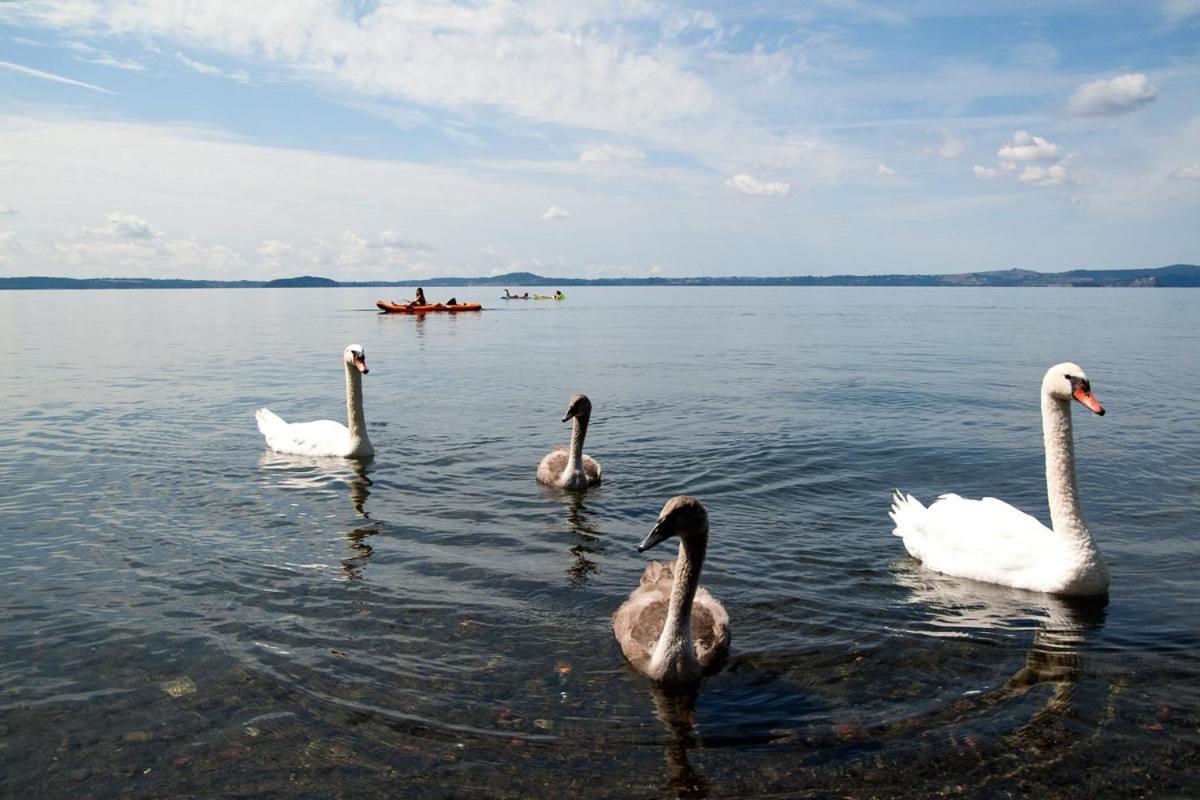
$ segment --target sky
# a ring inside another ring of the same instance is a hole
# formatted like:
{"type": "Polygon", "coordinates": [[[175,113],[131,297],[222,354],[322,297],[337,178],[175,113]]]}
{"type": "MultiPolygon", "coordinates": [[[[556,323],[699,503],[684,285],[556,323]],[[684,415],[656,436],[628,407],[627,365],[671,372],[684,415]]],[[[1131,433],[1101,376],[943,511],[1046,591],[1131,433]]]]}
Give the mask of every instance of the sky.
{"type": "Polygon", "coordinates": [[[944,273],[1015,268],[1045,271],[1200,263],[1200,0],[935,1],[801,0],[702,4],[635,0],[384,2],[321,0],[50,0],[0,3],[0,276],[262,279],[309,274],[344,280],[397,280],[528,271],[554,277],[944,273]]]}

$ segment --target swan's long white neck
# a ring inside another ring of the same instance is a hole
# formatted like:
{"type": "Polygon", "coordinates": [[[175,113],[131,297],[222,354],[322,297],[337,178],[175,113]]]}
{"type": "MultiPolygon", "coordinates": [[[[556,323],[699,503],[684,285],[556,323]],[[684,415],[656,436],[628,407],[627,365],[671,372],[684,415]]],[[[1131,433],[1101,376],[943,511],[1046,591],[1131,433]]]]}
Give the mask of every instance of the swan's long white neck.
{"type": "Polygon", "coordinates": [[[363,405],[362,386],[362,376],[358,369],[351,363],[345,363],[348,425],[349,434],[357,449],[362,449],[359,445],[364,443],[369,450],[370,445],[366,430],[366,423],[363,405]]]}
{"type": "Polygon", "coordinates": [[[698,588],[700,572],[705,556],[708,536],[707,528],[681,538],[678,555],[674,570],[674,579],[665,623],[651,659],[651,668],[662,678],[688,679],[694,677],[699,668],[696,658],[691,633],[691,617],[694,597],[698,588]]]}
{"type": "Polygon", "coordinates": [[[564,469],[565,475],[572,476],[583,470],[582,461],[584,440],[589,421],[589,415],[583,415],[573,417],[573,431],[568,453],[568,460],[564,469]]]}
{"type": "Polygon", "coordinates": [[[1058,399],[1043,391],[1041,399],[1048,498],[1053,531],[1060,536],[1087,551],[1096,552],[1095,546],[1080,509],[1077,487],[1071,415],[1069,401],[1058,399]]]}

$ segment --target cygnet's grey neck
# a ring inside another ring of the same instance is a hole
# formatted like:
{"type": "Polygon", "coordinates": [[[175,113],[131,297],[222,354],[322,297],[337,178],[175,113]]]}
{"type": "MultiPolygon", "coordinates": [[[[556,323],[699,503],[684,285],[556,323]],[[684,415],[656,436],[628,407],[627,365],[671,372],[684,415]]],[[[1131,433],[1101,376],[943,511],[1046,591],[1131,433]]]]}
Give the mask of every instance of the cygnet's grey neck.
{"type": "Polygon", "coordinates": [[[674,569],[674,579],[663,629],[651,659],[651,669],[665,680],[686,680],[696,677],[700,668],[696,658],[691,632],[691,623],[693,602],[699,583],[700,572],[705,556],[709,531],[705,528],[681,536],[678,555],[674,569]]]}
{"type": "Polygon", "coordinates": [[[583,472],[583,446],[589,419],[587,414],[573,417],[573,428],[571,441],[568,450],[568,459],[564,472],[570,476],[583,472]]]}

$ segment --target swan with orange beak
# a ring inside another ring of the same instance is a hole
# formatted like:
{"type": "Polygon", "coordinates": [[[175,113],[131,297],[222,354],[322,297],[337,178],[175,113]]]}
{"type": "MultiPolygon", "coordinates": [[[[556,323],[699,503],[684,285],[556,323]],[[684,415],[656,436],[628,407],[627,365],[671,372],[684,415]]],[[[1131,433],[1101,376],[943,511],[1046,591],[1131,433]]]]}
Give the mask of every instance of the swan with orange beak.
{"type": "Polygon", "coordinates": [[[996,498],[966,499],[954,494],[944,495],[927,508],[913,496],[895,492],[890,515],[895,525],[894,534],[901,537],[909,553],[935,571],[966,578],[1065,596],[1087,596],[1107,594],[1110,574],[1088,529],[1080,507],[1076,475],[1070,403],[1074,400],[1102,417],[1106,411],[1093,394],[1089,380],[1080,366],[1066,361],[1049,368],[1042,381],[1041,396],[1047,489],[1052,527],[1048,527],[1030,515],[996,498]]]}
{"type": "Polygon", "coordinates": [[[346,346],[343,356],[346,379],[347,426],[329,419],[303,423],[288,423],[265,407],[256,411],[257,424],[269,447],[280,453],[311,456],[329,456],[349,458],[366,458],[374,455],[374,449],[367,435],[362,392],[362,375],[368,374],[364,348],[359,343],[346,346]]]}

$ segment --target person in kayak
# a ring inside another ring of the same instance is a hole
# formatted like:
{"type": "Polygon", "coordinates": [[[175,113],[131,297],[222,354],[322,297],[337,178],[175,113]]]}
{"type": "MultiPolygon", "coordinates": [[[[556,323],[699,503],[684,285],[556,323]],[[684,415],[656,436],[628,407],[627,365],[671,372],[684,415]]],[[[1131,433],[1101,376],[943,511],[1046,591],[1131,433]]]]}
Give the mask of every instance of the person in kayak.
{"type": "Polygon", "coordinates": [[[406,304],[410,307],[415,306],[423,306],[428,305],[422,288],[418,287],[416,290],[416,294],[415,299],[406,304]]]}

